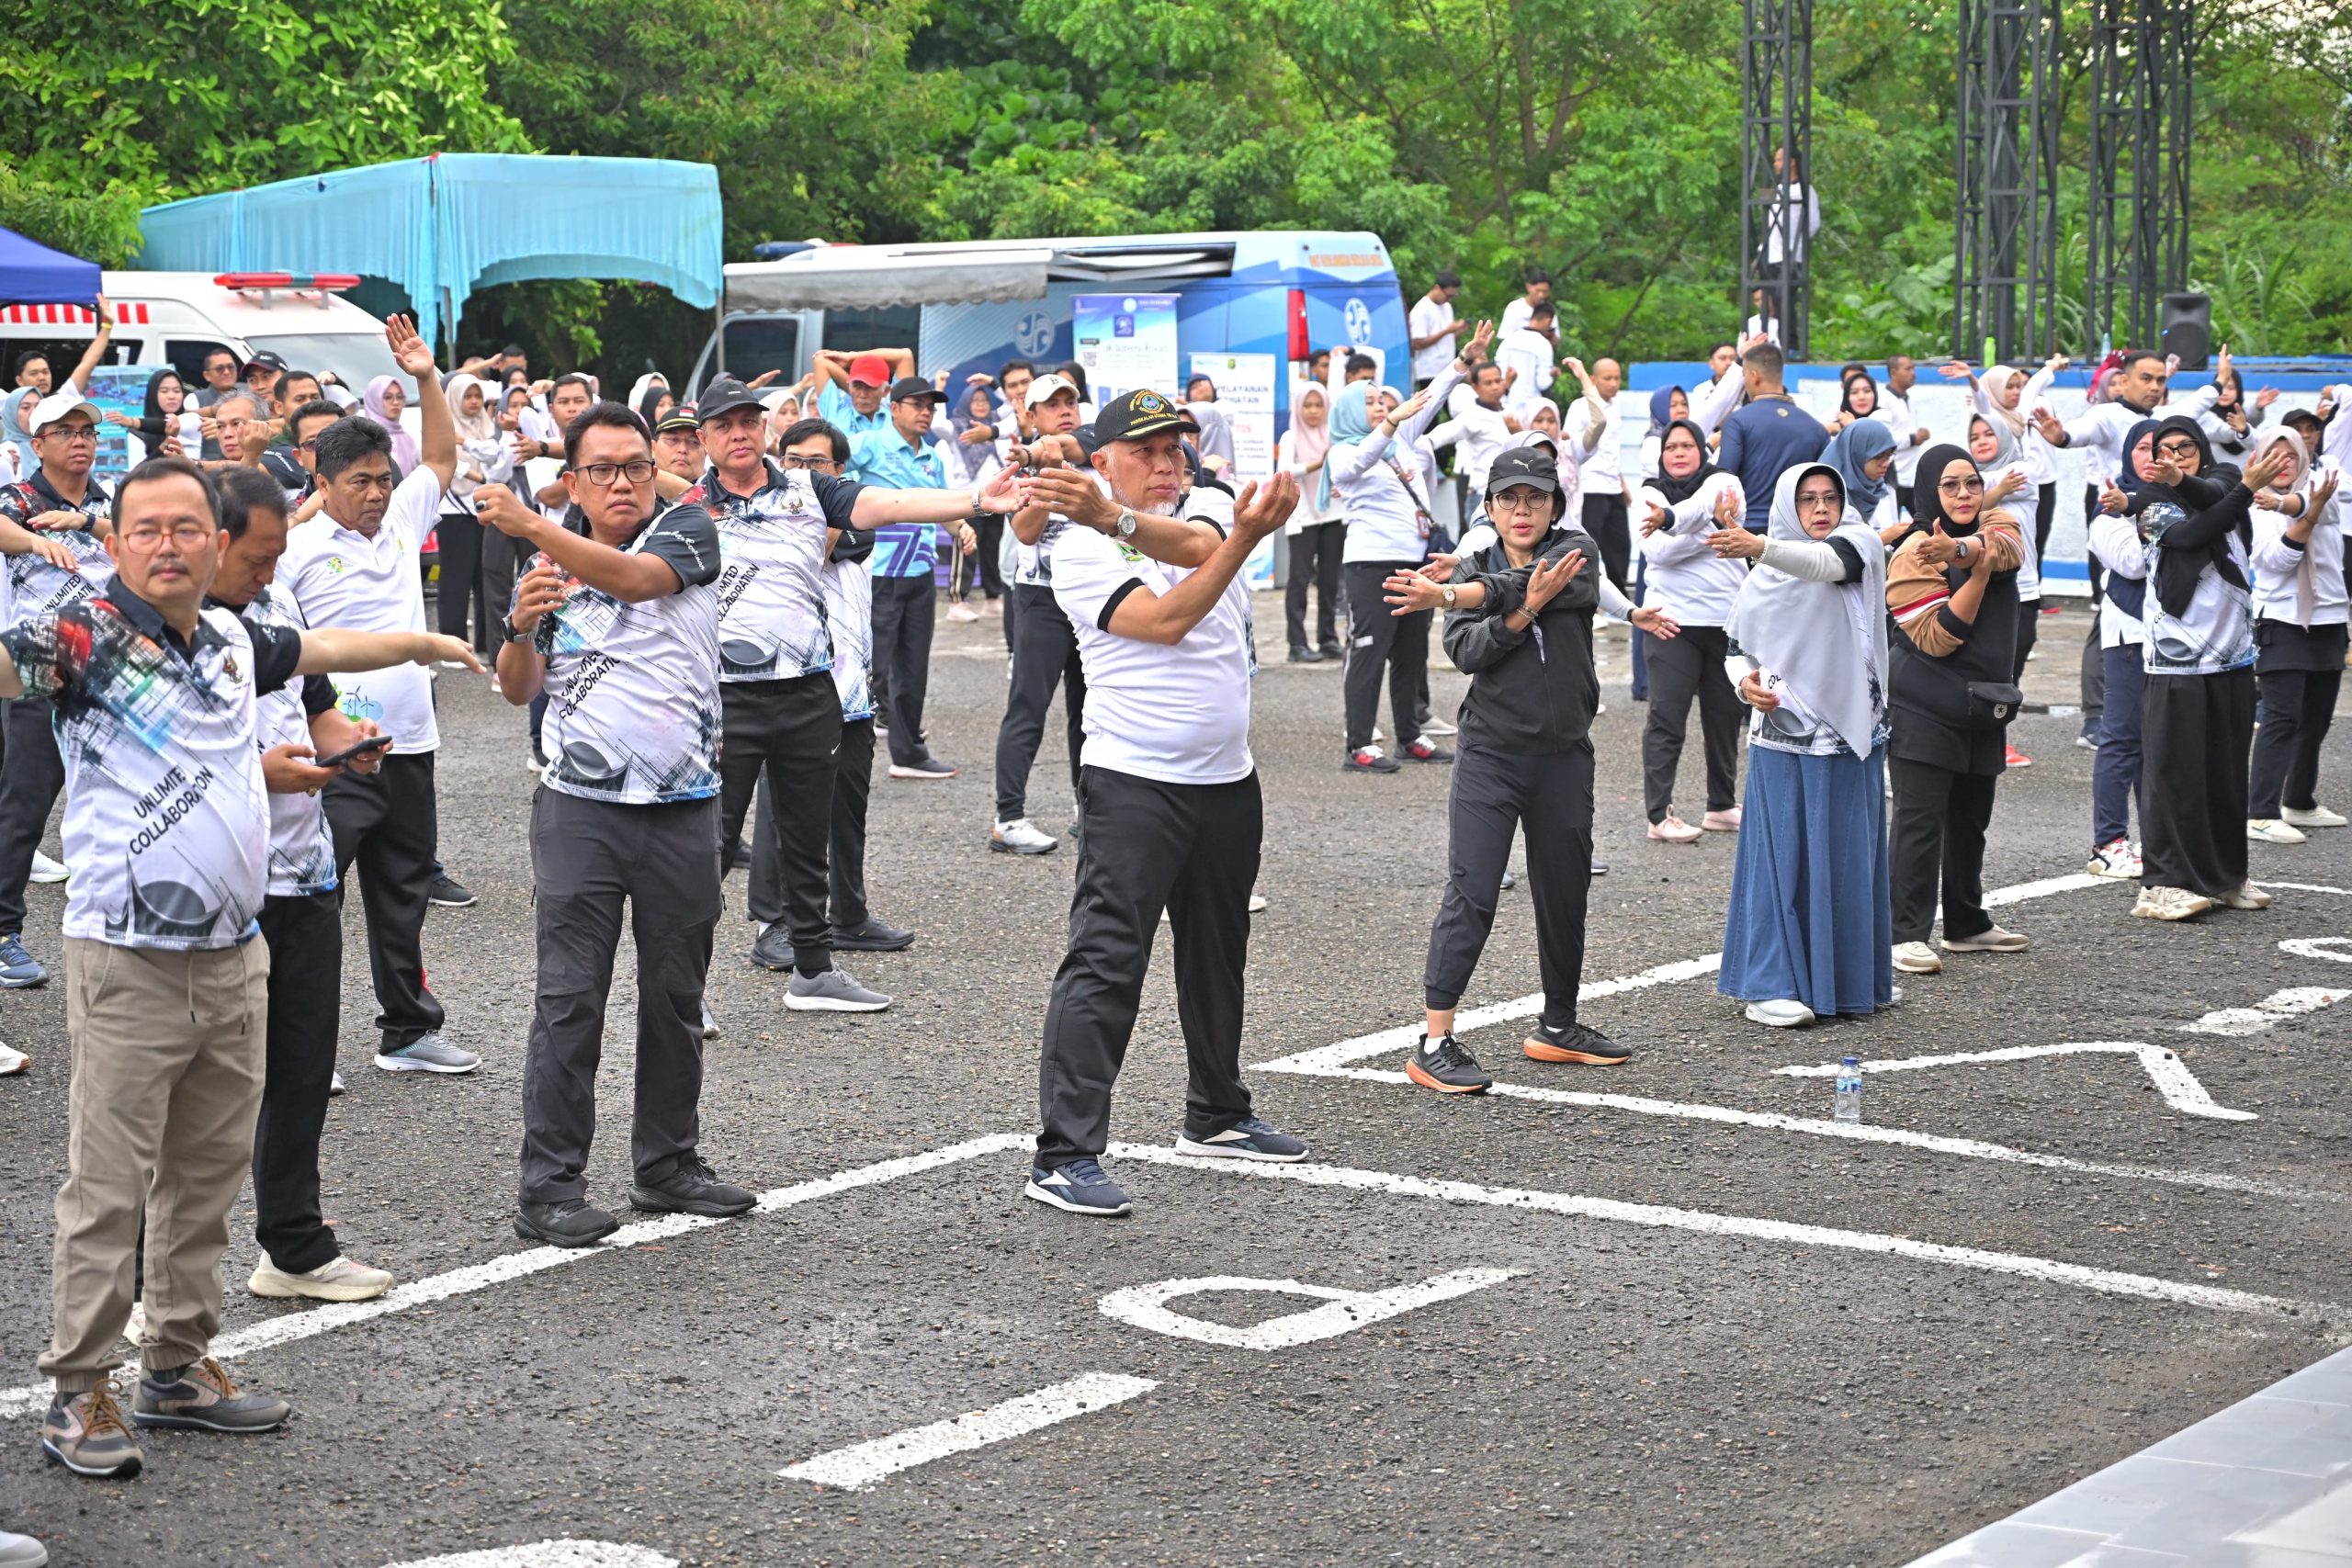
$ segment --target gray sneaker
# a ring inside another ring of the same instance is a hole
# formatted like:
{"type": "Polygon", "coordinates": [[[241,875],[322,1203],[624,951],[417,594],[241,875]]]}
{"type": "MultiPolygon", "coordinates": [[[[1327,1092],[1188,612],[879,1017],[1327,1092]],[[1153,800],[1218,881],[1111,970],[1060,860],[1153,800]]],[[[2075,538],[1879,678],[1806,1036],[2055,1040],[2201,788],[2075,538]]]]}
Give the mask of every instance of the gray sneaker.
{"type": "Polygon", "coordinates": [[[837,966],[813,976],[796,975],[790,984],[784,1003],[791,1010],[829,1010],[856,1012],[879,1011],[890,1006],[891,998],[860,984],[845,971],[837,966]]]}
{"type": "Polygon", "coordinates": [[[0,1568],[44,1568],[50,1560],[48,1552],[40,1541],[33,1538],[0,1529],[0,1568]]]}
{"type": "Polygon", "coordinates": [[[139,1474],[144,1458],[133,1440],[111,1379],[84,1393],[70,1395],[59,1393],[49,1406],[40,1441],[50,1461],[62,1464],[77,1475],[104,1478],[128,1478],[139,1474]]]}
{"type": "Polygon", "coordinates": [[[438,1030],[425,1033],[403,1048],[379,1051],[373,1061],[379,1069],[390,1072],[420,1072],[447,1075],[468,1074],[476,1070],[481,1063],[479,1055],[454,1045],[438,1030]]]}
{"type": "Polygon", "coordinates": [[[240,1393],[215,1358],[206,1357],[198,1362],[175,1370],[153,1370],[143,1372],[135,1394],[130,1421],[139,1427],[171,1427],[240,1434],[267,1432],[283,1425],[292,1414],[289,1404],[275,1396],[240,1393]]]}

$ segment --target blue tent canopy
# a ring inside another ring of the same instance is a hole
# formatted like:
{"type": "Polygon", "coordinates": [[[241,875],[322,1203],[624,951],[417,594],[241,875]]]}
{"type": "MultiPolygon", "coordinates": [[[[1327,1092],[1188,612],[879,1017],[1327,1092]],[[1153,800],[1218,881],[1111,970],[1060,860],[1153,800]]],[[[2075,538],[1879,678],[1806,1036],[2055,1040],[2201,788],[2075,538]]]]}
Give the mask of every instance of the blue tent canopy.
{"type": "Polygon", "coordinates": [[[93,303],[101,287],[101,270],[96,265],[51,249],[13,231],[0,228],[0,303],[93,303]]]}
{"type": "Polygon", "coordinates": [[[716,306],[722,281],[722,216],[716,169],[709,164],[663,160],[491,154],[447,154],[321,175],[149,208],[142,214],[141,267],[159,270],[354,273],[388,279],[407,290],[427,342],[454,328],[472,288],[531,278],[622,278],[654,283],[697,308],[716,306]]]}

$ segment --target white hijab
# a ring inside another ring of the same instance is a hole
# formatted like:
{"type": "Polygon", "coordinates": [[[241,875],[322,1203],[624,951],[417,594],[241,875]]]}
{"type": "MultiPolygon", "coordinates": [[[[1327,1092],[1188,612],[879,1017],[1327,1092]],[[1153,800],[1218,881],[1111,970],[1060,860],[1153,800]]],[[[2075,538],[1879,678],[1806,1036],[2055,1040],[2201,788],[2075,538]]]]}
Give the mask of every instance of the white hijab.
{"type": "MultiPolygon", "coordinates": [[[[1730,638],[1787,685],[1807,710],[1829,726],[1858,757],[1869,757],[1884,703],[1886,664],[1885,557],[1882,541],[1847,507],[1830,539],[1847,538],[1861,559],[1864,574],[1858,583],[1815,583],[1758,562],[1743,584],[1725,629],[1730,638]]],[[[1845,486],[1835,467],[1815,461],[1791,468],[1776,482],[1767,536],[1775,541],[1813,542],[1798,520],[1794,494],[1803,479],[1818,471],[1838,480],[1841,500],[1845,486]]]]}

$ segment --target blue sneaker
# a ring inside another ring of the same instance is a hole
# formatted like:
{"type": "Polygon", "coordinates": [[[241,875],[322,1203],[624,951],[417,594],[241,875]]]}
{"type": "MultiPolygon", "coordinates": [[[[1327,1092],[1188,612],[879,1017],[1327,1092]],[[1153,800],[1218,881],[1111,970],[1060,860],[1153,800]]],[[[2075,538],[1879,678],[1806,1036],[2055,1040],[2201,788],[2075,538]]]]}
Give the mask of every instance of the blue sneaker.
{"type": "Polygon", "coordinates": [[[50,977],[47,970],[24,946],[18,934],[12,933],[0,938],[0,987],[23,988],[41,986],[50,977]]]}
{"type": "Polygon", "coordinates": [[[1253,1116],[1220,1133],[1197,1137],[1188,1131],[1181,1132],[1173,1145],[1179,1153],[1201,1156],[1225,1157],[1270,1162],[1293,1163],[1306,1159],[1308,1146],[1301,1140],[1284,1134],[1253,1116]]]}
{"type": "Polygon", "coordinates": [[[1128,1214],[1133,1207],[1127,1194],[1110,1179],[1094,1158],[1081,1158],[1053,1168],[1033,1167],[1024,1193],[1027,1197],[1076,1214],[1108,1217],[1128,1214]]]}

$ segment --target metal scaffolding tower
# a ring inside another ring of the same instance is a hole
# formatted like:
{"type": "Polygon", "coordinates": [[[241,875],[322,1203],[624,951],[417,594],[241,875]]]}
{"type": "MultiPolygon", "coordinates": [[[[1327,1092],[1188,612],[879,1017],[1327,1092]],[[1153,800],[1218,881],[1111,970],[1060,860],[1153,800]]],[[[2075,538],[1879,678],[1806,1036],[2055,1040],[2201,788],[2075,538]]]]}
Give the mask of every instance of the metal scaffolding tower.
{"type": "Polygon", "coordinates": [[[1810,231],[1815,209],[1810,169],[1812,0],[1743,0],[1743,159],[1741,311],[1751,311],[1758,290],[1765,296],[1761,311],[1790,358],[1803,358],[1808,344],[1810,231]]]}
{"type": "Polygon", "coordinates": [[[2192,63],[2194,51],[2193,0],[2093,0],[2091,152],[2086,337],[2093,347],[2151,346],[2156,342],[2160,295],[2185,288],[2188,270],[2192,63]]]}
{"type": "Polygon", "coordinates": [[[1961,0],[1953,355],[1973,362],[1988,355],[1993,361],[2041,356],[2053,347],[2058,272],[2057,174],[2059,130],[2059,22],[2057,0],[1961,0]]]}

